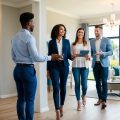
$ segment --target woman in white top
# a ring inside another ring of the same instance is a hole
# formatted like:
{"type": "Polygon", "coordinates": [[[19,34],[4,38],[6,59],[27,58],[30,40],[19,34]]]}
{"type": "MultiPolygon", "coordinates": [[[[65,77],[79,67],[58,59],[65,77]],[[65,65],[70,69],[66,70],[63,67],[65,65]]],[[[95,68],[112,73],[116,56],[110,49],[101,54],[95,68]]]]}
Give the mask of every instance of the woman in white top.
{"type": "Polygon", "coordinates": [[[77,100],[77,111],[80,111],[81,109],[80,94],[80,82],[81,80],[82,92],[82,103],[85,107],[86,101],[86,97],[85,97],[87,89],[87,85],[88,73],[89,69],[88,68],[88,63],[90,59],[90,55],[80,56],[80,51],[83,50],[89,50],[89,54],[90,53],[90,46],[89,41],[88,43],[85,39],[85,33],[83,28],[79,28],[76,33],[76,38],[74,43],[73,41],[72,48],[72,54],[75,56],[79,56],[75,58],[72,63],[72,70],[75,83],[75,92],[77,100]]]}

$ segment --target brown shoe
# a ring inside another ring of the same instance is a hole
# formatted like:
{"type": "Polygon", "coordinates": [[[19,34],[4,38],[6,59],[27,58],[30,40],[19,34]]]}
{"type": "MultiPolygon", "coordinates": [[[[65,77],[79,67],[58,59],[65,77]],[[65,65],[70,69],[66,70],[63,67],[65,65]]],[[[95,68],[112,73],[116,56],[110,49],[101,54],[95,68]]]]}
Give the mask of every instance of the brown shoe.
{"type": "Polygon", "coordinates": [[[102,102],[102,104],[101,109],[105,109],[107,107],[106,102],[102,102]]]}
{"type": "Polygon", "coordinates": [[[60,110],[56,110],[56,120],[60,120],[60,110]]]}
{"type": "Polygon", "coordinates": [[[97,103],[93,104],[96,106],[100,105],[102,102],[102,100],[98,100],[97,103]]]}

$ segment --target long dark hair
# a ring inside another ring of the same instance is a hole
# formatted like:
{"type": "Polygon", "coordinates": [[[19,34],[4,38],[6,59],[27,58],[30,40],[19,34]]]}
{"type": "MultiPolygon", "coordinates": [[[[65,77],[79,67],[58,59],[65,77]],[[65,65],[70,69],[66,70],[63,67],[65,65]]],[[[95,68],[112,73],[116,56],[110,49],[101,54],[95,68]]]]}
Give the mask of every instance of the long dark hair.
{"type": "Polygon", "coordinates": [[[58,24],[54,26],[51,32],[51,39],[56,39],[58,37],[59,33],[59,29],[61,26],[64,27],[65,33],[63,37],[64,38],[66,38],[66,27],[62,24],[58,24]]]}
{"type": "Polygon", "coordinates": [[[78,32],[79,30],[83,30],[84,32],[83,40],[83,44],[84,46],[87,45],[87,41],[85,39],[85,32],[83,28],[78,28],[77,33],[76,31],[76,36],[75,40],[72,45],[76,45],[76,44],[78,41],[78,32]]]}

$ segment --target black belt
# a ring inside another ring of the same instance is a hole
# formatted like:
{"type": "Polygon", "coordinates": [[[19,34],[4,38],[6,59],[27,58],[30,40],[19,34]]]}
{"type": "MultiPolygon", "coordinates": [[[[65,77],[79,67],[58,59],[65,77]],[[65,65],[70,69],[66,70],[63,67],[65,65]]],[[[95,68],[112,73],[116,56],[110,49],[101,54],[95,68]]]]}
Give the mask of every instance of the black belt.
{"type": "Polygon", "coordinates": [[[29,66],[34,67],[34,64],[27,64],[21,63],[17,63],[17,66],[24,66],[22,67],[29,66]]]}
{"type": "Polygon", "coordinates": [[[100,63],[100,61],[96,61],[95,63],[100,63]]]}

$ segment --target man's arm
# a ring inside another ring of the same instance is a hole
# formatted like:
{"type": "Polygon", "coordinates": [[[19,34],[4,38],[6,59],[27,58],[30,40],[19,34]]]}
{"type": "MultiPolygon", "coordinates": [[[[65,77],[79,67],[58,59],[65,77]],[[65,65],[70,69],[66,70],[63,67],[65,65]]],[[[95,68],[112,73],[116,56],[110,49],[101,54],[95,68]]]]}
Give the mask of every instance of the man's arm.
{"type": "Polygon", "coordinates": [[[62,56],[55,54],[50,55],[52,56],[45,56],[39,53],[38,53],[35,41],[36,40],[32,37],[30,37],[29,40],[28,44],[27,42],[29,52],[31,57],[34,62],[43,62],[53,60],[57,60],[62,56]]]}
{"type": "Polygon", "coordinates": [[[113,53],[113,51],[111,41],[109,38],[108,41],[106,50],[108,51],[104,52],[103,53],[103,57],[111,56],[113,53]]]}
{"type": "Polygon", "coordinates": [[[101,51],[97,53],[95,54],[97,55],[101,55],[99,56],[106,58],[104,57],[111,56],[113,54],[112,45],[110,40],[109,39],[107,40],[106,51],[105,52],[101,51]]]}

